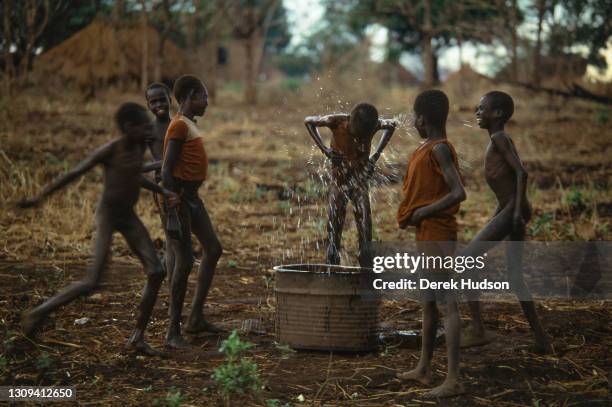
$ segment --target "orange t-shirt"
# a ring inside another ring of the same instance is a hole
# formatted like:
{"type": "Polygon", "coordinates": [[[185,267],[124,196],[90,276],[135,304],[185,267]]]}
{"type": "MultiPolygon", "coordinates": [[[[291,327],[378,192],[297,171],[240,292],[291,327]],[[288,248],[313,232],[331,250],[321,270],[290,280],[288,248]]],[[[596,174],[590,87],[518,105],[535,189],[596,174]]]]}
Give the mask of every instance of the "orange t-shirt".
{"type": "Polygon", "coordinates": [[[187,181],[203,181],[207,178],[208,160],[201,135],[196,125],[193,121],[178,112],[171,121],[168,127],[164,140],[164,155],[166,152],[169,140],[175,139],[184,141],[179,156],[172,173],[174,177],[187,181]]]}
{"type": "MultiPolygon", "coordinates": [[[[403,198],[398,209],[397,218],[399,224],[409,218],[416,209],[430,204],[442,198],[450,192],[450,188],[445,182],[442,170],[439,165],[433,152],[433,147],[440,143],[446,143],[451,151],[453,162],[459,172],[457,156],[454,148],[451,143],[446,140],[439,140],[432,142],[426,143],[419,147],[411,156],[406,173],[403,180],[403,198]]],[[[455,215],[458,211],[460,205],[456,204],[437,213],[423,220],[417,228],[417,240],[456,240],[457,226],[455,215]]]]}
{"type": "Polygon", "coordinates": [[[330,145],[331,149],[343,155],[349,163],[354,165],[367,164],[371,147],[371,143],[374,133],[368,137],[362,137],[352,134],[349,129],[349,120],[347,118],[341,120],[331,127],[332,137],[330,145]]]}

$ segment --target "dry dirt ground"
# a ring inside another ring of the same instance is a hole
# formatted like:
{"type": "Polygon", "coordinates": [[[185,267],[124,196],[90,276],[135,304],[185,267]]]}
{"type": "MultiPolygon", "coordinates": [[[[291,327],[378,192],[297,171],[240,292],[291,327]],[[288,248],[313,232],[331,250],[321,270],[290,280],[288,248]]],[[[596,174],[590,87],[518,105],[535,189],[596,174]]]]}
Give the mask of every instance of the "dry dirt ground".
{"type": "MultiPolygon", "coordinates": [[[[368,84],[324,78],[297,94],[267,88],[257,108],[242,105],[230,91],[222,92],[201,123],[211,161],[209,180],[201,191],[225,250],[205,310],[211,321],[229,331],[239,329],[243,338],[256,344],[250,354],[267,384],[259,400],[235,399],[231,405],[265,405],[265,400],[276,399],[281,403],[334,406],[379,406],[437,404],[422,398],[425,388],[395,381],[394,373],[415,365],[419,349],[392,342],[368,354],[331,354],[323,352],[290,352],[274,343],[274,302],[272,266],[283,263],[321,261],[325,245],[325,164],[309,140],[301,121],[305,115],[350,109],[353,102],[365,99],[375,102],[384,116],[397,116],[404,122],[382,159],[378,186],[372,193],[376,240],[414,239],[413,231],[399,231],[394,220],[406,160],[418,141],[408,123],[415,90],[368,90],[368,84]]],[[[51,199],[41,208],[25,212],[14,210],[13,203],[40,190],[43,185],[111,137],[113,109],[122,101],[142,99],[141,95],[109,91],[83,103],[78,97],[34,89],[0,104],[0,318],[3,338],[0,364],[1,384],[74,385],[81,405],[166,405],[181,400],[184,405],[214,406],[221,402],[209,375],[224,359],[217,351],[226,334],[189,336],[196,350],[171,353],[167,359],[151,359],[125,354],[122,350],[133,325],[136,306],[144,280],[140,267],[119,236],[115,239],[112,262],[99,293],[69,305],[52,316],[35,346],[19,335],[19,315],[82,275],[88,262],[95,203],[100,190],[101,173],[98,169],[51,199]],[[88,321],[80,326],[73,321],[86,317],[88,321]]],[[[516,302],[486,304],[486,324],[499,335],[496,343],[462,352],[461,368],[468,395],[438,402],[442,405],[610,405],[607,377],[611,366],[611,302],[539,301],[539,310],[557,348],[554,357],[530,353],[531,336],[516,302]]],[[[610,110],[585,102],[547,98],[508,88],[516,98],[516,114],[509,127],[530,175],[529,192],[536,213],[529,227],[530,240],[611,240],[610,148],[612,143],[610,110]]],[[[488,137],[474,124],[472,112],[481,89],[466,89],[460,84],[446,84],[452,105],[448,136],[457,146],[468,194],[459,217],[462,239],[470,239],[494,211],[495,203],[482,178],[482,160],[488,137]]],[[[408,329],[419,327],[420,309],[415,302],[386,301],[381,310],[381,319],[387,328],[408,329]]],[[[161,348],[167,322],[168,288],[164,283],[148,333],[150,344],[161,348]]],[[[162,233],[150,194],[143,193],[137,209],[160,248],[162,233]]],[[[355,231],[351,215],[347,217],[344,264],[355,263],[355,231]]],[[[444,348],[439,345],[434,357],[436,383],[442,380],[445,367],[444,348]]]]}

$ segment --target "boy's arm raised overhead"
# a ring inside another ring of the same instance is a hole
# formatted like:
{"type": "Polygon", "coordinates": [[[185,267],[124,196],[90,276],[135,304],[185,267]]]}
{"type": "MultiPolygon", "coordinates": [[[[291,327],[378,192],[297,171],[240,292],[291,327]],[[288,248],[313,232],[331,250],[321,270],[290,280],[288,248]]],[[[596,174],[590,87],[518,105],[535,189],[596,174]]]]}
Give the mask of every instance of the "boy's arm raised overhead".
{"type": "Polygon", "coordinates": [[[41,194],[31,199],[22,201],[17,204],[21,208],[28,208],[36,206],[53,193],[69,184],[90,170],[98,164],[103,162],[111,154],[113,146],[113,142],[109,142],[101,147],[81,162],[71,170],[58,178],[45,188],[41,194]]]}
{"type": "Polygon", "coordinates": [[[509,137],[505,133],[501,132],[492,135],[491,139],[495,147],[515,173],[516,179],[516,193],[513,217],[513,226],[515,230],[520,229],[524,223],[522,215],[522,211],[526,194],[527,182],[528,174],[516,152],[509,137]]]}
{"type": "Polygon", "coordinates": [[[455,205],[465,200],[466,194],[459,174],[454,164],[450,148],[444,142],[434,146],[432,151],[436,160],[441,168],[445,182],[450,187],[450,192],[439,200],[425,206],[416,209],[406,224],[413,225],[418,225],[424,219],[431,216],[436,213],[455,205]]]}
{"type": "Polygon", "coordinates": [[[398,125],[397,121],[392,119],[390,120],[383,119],[379,119],[378,127],[377,130],[383,130],[383,134],[381,138],[379,143],[376,148],[375,151],[370,158],[370,163],[375,164],[378,160],[382,152],[386,147],[390,140],[395,130],[398,125]]]}
{"type": "Polygon", "coordinates": [[[327,115],[325,116],[309,116],[304,119],[304,123],[310,135],[317,146],[318,146],[325,156],[331,159],[340,158],[337,153],[332,150],[331,148],[326,146],[322,139],[317,127],[325,127],[332,128],[338,123],[338,119],[342,116],[347,116],[345,115],[327,115]]]}

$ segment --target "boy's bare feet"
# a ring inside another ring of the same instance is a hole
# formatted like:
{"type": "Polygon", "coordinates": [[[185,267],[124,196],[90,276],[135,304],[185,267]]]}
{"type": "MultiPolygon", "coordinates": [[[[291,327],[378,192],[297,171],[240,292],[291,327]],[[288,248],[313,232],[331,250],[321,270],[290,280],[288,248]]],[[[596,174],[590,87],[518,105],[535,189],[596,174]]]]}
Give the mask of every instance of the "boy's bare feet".
{"type": "Polygon", "coordinates": [[[418,367],[414,369],[407,372],[401,373],[396,374],[396,377],[401,380],[413,380],[421,383],[425,385],[431,385],[432,381],[432,376],[431,369],[427,368],[422,368],[418,367]]]}
{"type": "Polygon", "coordinates": [[[128,342],[125,347],[126,351],[130,351],[147,356],[151,356],[164,357],[168,355],[166,353],[159,350],[153,348],[149,345],[143,340],[132,341],[128,342]]]}
{"type": "Polygon", "coordinates": [[[192,334],[201,332],[220,333],[224,331],[219,327],[210,323],[203,319],[198,320],[193,322],[190,320],[185,328],[184,327],[185,332],[192,334]]]}
{"type": "Polygon", "coordinates": [[[168,348],[177,349],[186,349],[191,348],[191,344],[188,343],[183,337],[179,335],[174,335],[176,336],[167,337],[165,342],[165,346],[168,348]]]}
{"type": "Polygon", "coordinates": [[[477,331],[472,328],[468,328],[461,332],[460,343],[460,348],[466,348],[478,346],[482,346],[492,342],[496,336],[493,332],[485,330],[477,331]]]}
{"type": "Polygon", "coordinates": [[[445,380],[442,384],[434,388],[430,391],[424,394],[424,398],[441,398],[457,396],[465,393],[465,390],[463,386],[459,381],[455,380],[445,380]]]}

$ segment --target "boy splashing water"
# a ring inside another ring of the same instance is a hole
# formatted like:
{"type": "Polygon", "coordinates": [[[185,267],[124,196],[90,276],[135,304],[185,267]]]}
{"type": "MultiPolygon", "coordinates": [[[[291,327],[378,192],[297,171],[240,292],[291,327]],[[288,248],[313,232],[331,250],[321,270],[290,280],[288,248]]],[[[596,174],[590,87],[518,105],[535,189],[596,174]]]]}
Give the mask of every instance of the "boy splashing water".
{"type": "Polygon", "coordinates": [[[372,225],[369,192],[369,181],[376,163],[384,149],[390,140],[397,125],[396,121],[379,119],[377,109],[369,103],[358,103],[349,114],[336,114],[324,116],[308,116],[304,121],[310,135],[326,157],[331,160],[331,181],[329,193],[328,222],[328,246],[326,260],[327,264],[336,265],[340,264],[340,245],[348,201],[352,202],[358,234],[360,266],[368,266],[366,251],[372,239],[372,225]],[[317,127],[328,127],[332,133],[330,147],[325,146],[317,127]],[[378,129],[384,132],[374,154],[370,155],[372,140],[378,129]]]}
{"type": "Polygon", "coordinates": [[[98,285],[109,261],[113,232],[118,231],[123,235],[132,251],[143,264],[147,279],[139,309],[136,327],[128,342],[127,348],[148,355],[160,355],[159,351],[153,349],[144,340],[144,332],[150,318],[160,286],[165,276],[164,270],[156,254],[155,248],[147,230],[135,213],[133,208],[138,199],[141,186],[166,196],[172,205],[178,204],[178,196],[150,181],[142,175],[143,158],[146,147],[145,143],[151,132],[150,119],[144,107],[134,103],[125,103],[118,109],[115,118],[122,136],[104,145],[66,174],[59,178],[49,186],[37,197],[20,203],[19,207],[26,208],[36,206],[49,196],[67,185],[99,164],[104,166],[104,188],[96,212],[96,233],[93,265],[87,272],[86,278],[70,285],[54,296],[28,313],[23,319],[23,331],[26,336],[31,337],[38,329],[46,316],[58,308],[71,302],[77,298],[91,293],[98,285]]]}

